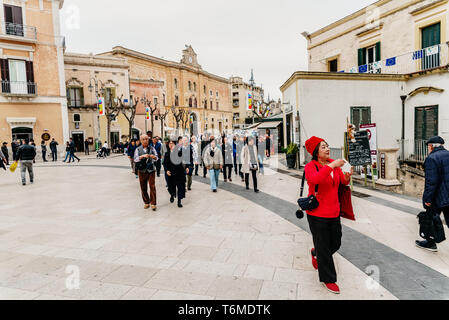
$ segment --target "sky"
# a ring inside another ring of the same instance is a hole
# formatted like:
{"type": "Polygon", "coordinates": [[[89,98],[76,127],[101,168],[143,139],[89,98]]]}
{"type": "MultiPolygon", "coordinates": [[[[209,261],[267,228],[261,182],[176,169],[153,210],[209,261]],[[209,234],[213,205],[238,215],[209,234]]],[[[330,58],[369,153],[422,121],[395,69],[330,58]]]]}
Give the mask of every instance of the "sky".
{"type": "Polygon", "coordinates": [[[266,96],[276,99],[281,98],[280,86],[296,71],[307,70],[307,41],[300,34],[306,30],[310,33],[319,29],[371,4],[374,0],[249,0],[131,0],[124,1],[114,0],[65,0],[61,16],[61,32],[66,38],[67,52],[86,53],[99,53],[109,51],[115,46],[122,46],[154,56],[179,62],[185,45],[192,45],[198,56],[198,61],[204,70],[223,77],[240,76],[247,82],[253,68],[256,83],[263,86],[266,96]]]}

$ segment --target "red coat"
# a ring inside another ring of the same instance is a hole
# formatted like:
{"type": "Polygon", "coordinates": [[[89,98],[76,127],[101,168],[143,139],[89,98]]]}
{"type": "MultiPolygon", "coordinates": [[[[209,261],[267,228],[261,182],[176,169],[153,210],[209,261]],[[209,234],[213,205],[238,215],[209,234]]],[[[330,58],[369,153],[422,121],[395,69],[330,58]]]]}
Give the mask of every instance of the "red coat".
{"type": "MultiPolygon", "coordinates": [[[[340,167],[333,170],[328,166],[323,166],[317,161],[312,161],[305,166],[305,173],[309,188],[309,196],[315,194],[315,187],[318,183],[319,187],[317,197],[319,203],[319,207],[312,211],[307,212],[308,215],[325,218],[336,218],[340,216],[340,206],[338,193],[340,184],[348,185],[349,184],[344,175],[340,167]],[[331,174],[333,171],[333,179],[331,174]],[[319,171],[316,170],[318,166],[319,171]]],[[[334,160],[329,159],[331,164],[334,160]]]]}

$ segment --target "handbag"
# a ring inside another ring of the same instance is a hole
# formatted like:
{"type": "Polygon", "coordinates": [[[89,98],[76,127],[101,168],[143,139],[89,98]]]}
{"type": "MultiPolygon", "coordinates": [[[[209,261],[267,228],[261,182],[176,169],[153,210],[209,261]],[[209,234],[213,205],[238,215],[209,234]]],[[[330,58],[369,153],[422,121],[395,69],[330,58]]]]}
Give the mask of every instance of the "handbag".
{"type": "MultiPolygon", "coordinates": [[[[316,197],[316,193],[318,193],[318,185],[315,186],[315,195],[312,195],[306,198],[303,198],[304,189],[306,177],[305,174],[305,170],[304,172],[301,184],[301,188],[300,197],[297,202],[302,211],[312,211],[318,208],[319,207],[319,203],[317,198],[316,197]]],[[[319,169],[318,168],[315,164],[317,171],[319,171],[319,169]]]]}
{"type": "Polygon", "coordinates": [[[352,221],[356,221],[355,215],[353,210],[352,199],[352,195],[351,188],[348,186],[341,184],[340,184],[338,192],[339,196],[340,208],[340,217],[348,219],[352,221]]]}
{"type": "Polygon", "coordinates": [[[18,162],[16,161],[12,163],[9,169],[10,169],[10,170],[13,174],[17,168],[18,164],[18,162]]]}
{"type": "Polygon", "coordinates": [[[432,209],[429,209],[425,212],[421,212],[418,216],[419,223],[420,227],[420,236],[424,239],[429,239],[435,241],[436,243],[440,243],[446,240],[444,229],[441,219],[439,214],[435,214],[432,209]]]}

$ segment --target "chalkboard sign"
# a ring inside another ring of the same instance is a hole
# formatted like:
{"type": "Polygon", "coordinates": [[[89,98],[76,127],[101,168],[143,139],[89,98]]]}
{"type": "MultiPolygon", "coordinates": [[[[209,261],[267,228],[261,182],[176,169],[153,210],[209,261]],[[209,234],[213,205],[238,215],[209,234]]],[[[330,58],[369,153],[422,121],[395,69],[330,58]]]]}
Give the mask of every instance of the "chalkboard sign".
{"type": "Polygon", "coordinates": [[[372,164],[371,153],[369,138],[367,131],[361,131],[355,133],[356,142],[349,141],[349,161],[352,166],[363,166],[372,164]]]}

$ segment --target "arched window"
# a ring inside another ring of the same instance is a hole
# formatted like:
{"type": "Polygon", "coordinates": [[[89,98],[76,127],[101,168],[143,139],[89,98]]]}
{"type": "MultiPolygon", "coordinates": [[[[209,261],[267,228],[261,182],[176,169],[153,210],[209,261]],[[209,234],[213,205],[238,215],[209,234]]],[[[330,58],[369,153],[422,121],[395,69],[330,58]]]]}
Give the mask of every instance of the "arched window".
{"type": "Polygon", "coordinates": [[[213,102],[214,101],[210,100],[210,109],[213,110],[213,102]]]}
{"type": "Polygon", "coordinates": [[[188,81],[188,90],[191,91],[192,89],[192,85],[191,81],[188,81]]]}
{"type": "Polygon", "coordinates": [[[189,101],[189,107],[193,107],[193,100],[190,96],[189,101]]]}
{"type": "Polygon", "coordinates": [[[207,90],[206,86],[205,85],[203,86],[204,94],[206,94],[207,90]]]}
{"type": "Polygon", "coordinates": [[[194,91],[196,92],[197,90],[197,86],[195,81],[193,84],[194,91]]]}
{"type": "Polygon", "coordinates": [[[179,106],[179,98],[176,94],[175,97],[175,106],[179,106]]]}
{"type": "Polygon", "coordinates": [[[207,101],[205,98],[204,103],[204,108],[207,109],[207,101]]]}
{"type": "Polygon", "coordinates": [[[216,105],[216,110],[219,110],[219,103],[217,100],[216,105]]]}
{"type": "Polygon", "coordinates": [[[197,98],[195,96],[194,101],[194,107],[197,108],[198,106],[197,102],[197,98]]]}
{"type": "Polygon", "coordinates": [[[178,82],[176,78],[174,80],[174,85],[175,89],[178,89],[178,82]]]}

